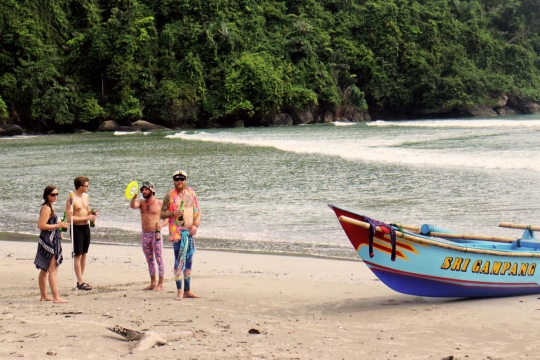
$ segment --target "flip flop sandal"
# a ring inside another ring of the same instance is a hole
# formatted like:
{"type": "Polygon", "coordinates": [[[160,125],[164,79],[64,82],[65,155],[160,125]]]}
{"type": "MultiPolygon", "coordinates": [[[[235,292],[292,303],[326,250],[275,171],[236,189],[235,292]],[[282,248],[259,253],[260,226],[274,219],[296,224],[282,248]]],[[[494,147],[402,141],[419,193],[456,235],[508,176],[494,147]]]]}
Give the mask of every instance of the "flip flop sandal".
{"type": "Polygon", "coordinates": [[[77,282],[77,288],[80,290],[84,290],[88,291],[93,289],[92,288],[90,285],[83,282],[82,284],[78,284],[77,282]]]}

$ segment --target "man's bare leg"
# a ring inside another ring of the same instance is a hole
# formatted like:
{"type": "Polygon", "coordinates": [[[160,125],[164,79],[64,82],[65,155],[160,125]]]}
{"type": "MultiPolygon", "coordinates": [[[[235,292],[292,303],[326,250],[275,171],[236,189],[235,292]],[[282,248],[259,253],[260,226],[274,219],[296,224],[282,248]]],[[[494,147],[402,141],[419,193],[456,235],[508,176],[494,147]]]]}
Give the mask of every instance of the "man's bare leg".
{"type": "Polygon", "coordinates": [[[184,291],[184,297],[187,298],[199,298],[201,297],[196,295],[190,291],[186,291],[185,293],[184,291]]]}
{"type": "Polygon", "coordinates": [[[82,255],[75,255],[74,260],[74,268],[77,281],[78,284],[82,284],[84,282],[82,276],[81,265],[81,261],[82,255]]]}
{"type": "Polygon", "coordinates": [[[183,290],[181,289],[177,289],[177,295],[175,299],[177,301],[181,301],[183,298],[183,290]]]}
{"type": "Polygon", "coordinates": [[[86,260],[87,254],[85,253],[81,255],[80,265],[81,273],[81,279],[84,275],[86,263],[86,260]]]}
{"type": "MultiPolygon", "coordinates": [[[[75,255],[74,260],[74,265],[77,282],[78,285],[82,285],[84,282],[83,277],[86,258],[86,254],[81,254],[83,255],[75,255]]],[[[86,284],[84,290],[90,290],[93,288],[88,284],[86,284]]]]}
{"type": "Polygon", "coordinates": [[[142,290],[153,290],[156,286],[156,276],[154,275],[150,275],[151,282],[149,286],[146,287],[142,290]]]}
{"type": "Polygon", "coordinates": [[[159,280],[157,284],[153,290],[154,291],[163,291],[163,285],[164,279],[163,277],[159,277],[159,280]]]}
{"type": "Polygon", "coordinates": [[[53,299],[49,297],[48,296],[46,292],[46,287],[47,277],[48,273],[41,269],[38,278],[38,282],[40,290],[40,301],[50,301],[53,299]]]}
{"type": "Polygon", "coordinates": [[[67,303],[68,301],[64,299],[59,296],[58,286],[57,275],[57,271],[58,267],[56,263],[56,258],[54,255],[51,260],[51,262],[49,266],[49,285],[51,289],[51,291],[53,295],[53,302],[57,304],[60,303],[67,303]]]}

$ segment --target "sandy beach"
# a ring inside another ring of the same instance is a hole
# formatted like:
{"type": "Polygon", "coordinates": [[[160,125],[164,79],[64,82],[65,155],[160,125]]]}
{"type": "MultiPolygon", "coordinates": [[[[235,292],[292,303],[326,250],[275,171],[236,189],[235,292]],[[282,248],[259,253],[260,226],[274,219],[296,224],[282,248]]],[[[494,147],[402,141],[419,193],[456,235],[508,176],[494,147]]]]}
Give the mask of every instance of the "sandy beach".
{"type": "Polygon", "coordinates": [[[39,302],[38,273],[33,264],[37,243],[2,241],[0,250],[1,292],[0,358],[110,359],[124,357],[136,359],[441,359],[452,356],[456,359],[540,359],[540,346],[537,340],[540,316],[540,296],[466,300],[432,299],[403,295],[390,290],[375,277],[363,263],[312,258],[209,251],[198,250],[194,259],[192,290],[202,298],[175,301],[175,287],[172,275],[173,249],[166,249],[167,273],[164,292],[141,291],[148,282],[147,266],[140,247],[91,245],[85,280],[95,286],[93,291],[72,290],[70,244],[63,244],[65,259],[59,270],[60,294],[70,303],[58,305],[48,302],[39,302]],[[154,331],[160,334],[178,333],[189,330],[193,335],[142,352],[130,353],[135,344],[106,329],[115,325],[139,331],[154,331]]]}

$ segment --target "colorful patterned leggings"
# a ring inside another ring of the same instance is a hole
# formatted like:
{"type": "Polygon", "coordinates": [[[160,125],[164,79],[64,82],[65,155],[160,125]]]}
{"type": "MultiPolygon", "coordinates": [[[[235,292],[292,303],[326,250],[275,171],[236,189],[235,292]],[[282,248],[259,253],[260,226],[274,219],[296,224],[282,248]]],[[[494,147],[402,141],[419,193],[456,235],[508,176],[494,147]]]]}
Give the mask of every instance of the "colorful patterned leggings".
{"type": "Polygon", "coordinates": [[[165,273],[165,268],[163,258],[163,246],[162,241],[155,241],[155,232],[142,232],[142,248],[146,258],[148,264],[150,276],[155,276],[156,272],[154,260],[154,255],[159,268],[159,277],[164,279],[165,273]]]}
{"type": "MultiPolygon", "coordinates": [[[[175,262],[174,266],[175,270],[175,280],[177,289],[182,289],[182,275],[180,267],[180,261],[179,257],[180,249],[180,241],[173,243],[174,252],[175,258],[175,262]]],[[[187,257],[185,263],[186,264],[185,269],[183,272],[184,291],[190,291],[190,279],[192,267],[193,255],[187,257]]]]}

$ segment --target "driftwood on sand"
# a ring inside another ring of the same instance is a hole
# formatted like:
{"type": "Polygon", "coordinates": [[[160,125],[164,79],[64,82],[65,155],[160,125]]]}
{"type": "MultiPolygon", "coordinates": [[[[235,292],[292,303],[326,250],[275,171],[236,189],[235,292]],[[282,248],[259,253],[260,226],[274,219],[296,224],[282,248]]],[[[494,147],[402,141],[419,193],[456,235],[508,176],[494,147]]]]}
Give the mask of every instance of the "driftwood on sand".
{"type": "Polygon", "coordinates": [[[167,344],[168,341],[174,341],[186,337],[193,336],[193,332],[188,330],[184,331],[166,334],[159,334],[154,331],[146,331],[142,332],[118,326],[108,327],[109,330],[125,338],[129,341],[137,341],[137,344],[131,349],[131,353],[144,351],[152,348],[157,345],[161,346],[167,344]]]}

